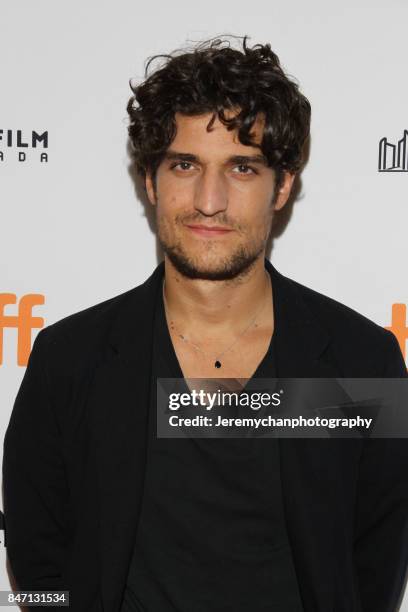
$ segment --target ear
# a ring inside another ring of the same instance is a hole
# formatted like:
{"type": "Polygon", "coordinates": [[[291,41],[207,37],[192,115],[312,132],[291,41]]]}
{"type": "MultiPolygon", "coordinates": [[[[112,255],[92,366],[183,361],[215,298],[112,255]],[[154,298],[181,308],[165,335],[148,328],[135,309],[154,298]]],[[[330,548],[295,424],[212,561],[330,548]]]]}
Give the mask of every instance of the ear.
{"type": "Polygon", "coordinates": [[[288,200],[292,187],[296,174],[288,173],[290,172],[284,171],[284,177],[283,182],[276,197],[274,205],[274,210],[281,210],[288,200]]]}
{"type": "Polygon", "coordinates": [[[149,200],[152,205],[156,205],[156,195],[153,178],[151,174],[152,173],[146,172],[145,180],[145,184],[147,195],[149,200]]]}

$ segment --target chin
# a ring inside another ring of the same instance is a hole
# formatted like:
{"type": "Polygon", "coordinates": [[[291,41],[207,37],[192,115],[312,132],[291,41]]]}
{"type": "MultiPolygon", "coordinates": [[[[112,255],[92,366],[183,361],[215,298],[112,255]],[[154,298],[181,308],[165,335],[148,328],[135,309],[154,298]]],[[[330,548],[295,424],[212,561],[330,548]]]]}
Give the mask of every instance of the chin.
{"type": "Polygon", "coordinates": [[[250,254],[240,251],[228,257],[219,257],[216,259],[212,257],[203,257],[190,255],[169,249],[165,251],[170,261],[180,274],[192,279],[213,280],[230,280],[235,278],[240,275],[247,273],[254,263],[262,253],[250,254]]]}

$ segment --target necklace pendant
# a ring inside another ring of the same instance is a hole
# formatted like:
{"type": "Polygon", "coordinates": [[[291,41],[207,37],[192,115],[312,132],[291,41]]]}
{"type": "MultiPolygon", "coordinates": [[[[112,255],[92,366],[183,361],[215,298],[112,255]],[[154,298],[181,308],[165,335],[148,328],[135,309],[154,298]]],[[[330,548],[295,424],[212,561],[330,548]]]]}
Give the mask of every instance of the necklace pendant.
{"type": "Polygon", "coordinates": [[[215,368],[221,368],[221,362],[218,360],[216,360],[214,364],[215,368]]]}

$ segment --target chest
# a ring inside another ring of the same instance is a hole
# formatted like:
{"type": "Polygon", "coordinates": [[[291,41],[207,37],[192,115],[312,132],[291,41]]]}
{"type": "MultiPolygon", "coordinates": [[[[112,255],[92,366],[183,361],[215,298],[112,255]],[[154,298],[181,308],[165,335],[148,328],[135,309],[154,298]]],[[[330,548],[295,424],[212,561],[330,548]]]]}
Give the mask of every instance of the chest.
{"type": "Polygon", "coordinates": [[[248,379],[252,377],[259,365],[267,355],[270,348],[273,330],[269,325],[260,332],[251,334],[244,340],[236,343],[232,348],[225,350],[225,344],[209,344],[203,343],[202,348],[182,340],[175,334],[171,334],[172,344],[184,378],[229,378],[248,379]],[[221,367],[214,366],[217,361],[221,367]]]}

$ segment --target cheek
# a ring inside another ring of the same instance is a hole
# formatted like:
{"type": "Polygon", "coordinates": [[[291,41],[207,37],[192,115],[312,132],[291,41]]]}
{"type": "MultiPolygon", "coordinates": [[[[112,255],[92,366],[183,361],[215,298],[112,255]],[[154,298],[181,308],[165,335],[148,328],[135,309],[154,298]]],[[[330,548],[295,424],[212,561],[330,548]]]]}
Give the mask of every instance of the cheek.
{"type": "Polygon", "coordinates": [[[157,191],[158,199],[162,204],[162,209],[169,212],[188,207],[191,203],[194,194],[191,183],[190,185],[188,181],[179,181],[168,175],[164,175],[157,184],[157,191]]]}
{"type": "Polygon", "coordinates": [[[236,199],[239,200],[253,202],[260,206],[264,203],[265,205],[272,201],[274,190],[270,180],[256,180],[251,181],[239,180],[230,181],[228,186],[229,190],[229,194],[232,201],[236,199]]]}
{"type": "Polygon", "coordinates": [[[177,232],[180,224],[191,212],[191,208],[185,198],[185,194],[170,193],[166,190],[162,190],[162,196],[158,191],[158,199],[156,209],[156,219],[159,227],[168,232],[177,232]]]}
{"type": "Polygon", "coordinates": [[[271,219],[273,212],[272,202],[273,194],[273,190],[270,185],[242,183],[239,185],[237,180],[229,189],[229,208],[231,215],[233,210],[242,220],[249,229],[253,226],[254,231],[259,231],[259,227],[263,227],[271,219]]]}

